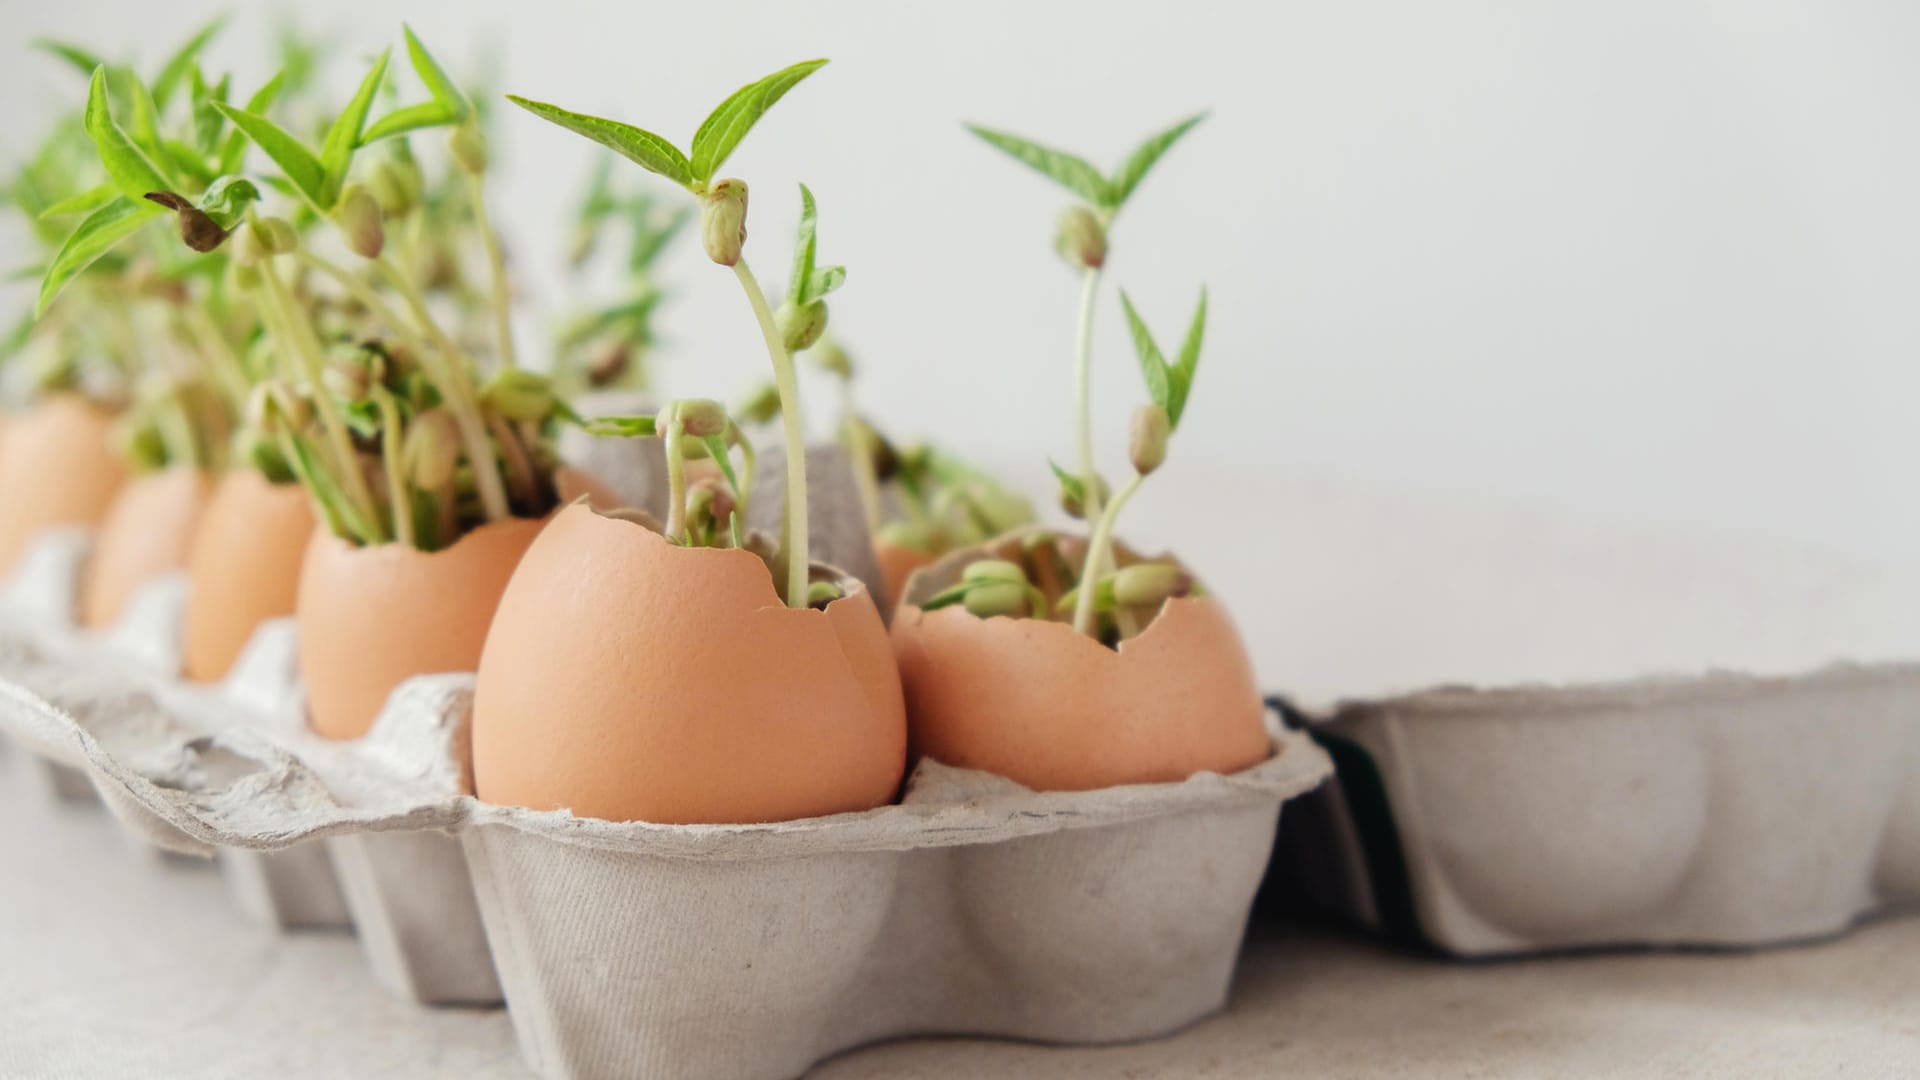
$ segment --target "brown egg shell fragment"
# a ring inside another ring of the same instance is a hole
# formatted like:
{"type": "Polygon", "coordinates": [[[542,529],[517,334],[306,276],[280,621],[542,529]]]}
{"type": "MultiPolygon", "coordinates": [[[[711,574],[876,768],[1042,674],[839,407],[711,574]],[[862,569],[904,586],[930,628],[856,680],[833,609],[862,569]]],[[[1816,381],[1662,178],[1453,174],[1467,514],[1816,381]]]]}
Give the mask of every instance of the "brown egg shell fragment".
{"type": "Polygon", "coordinates": [[[481,665],[473,735],[476,793],[486,801],[613,820],[670,824],[773,822],[869,809],[893,800],[904,772],[906,749],[904,706],[890,645],[872,597],[858,580],[830,571],[848,592],[822,609],[789,609],[780,602],[765,562],[743,550],[678,547],[639,525],[606,518],[578,505],[564,510],[530,551],[506,593],[481,665]]]}

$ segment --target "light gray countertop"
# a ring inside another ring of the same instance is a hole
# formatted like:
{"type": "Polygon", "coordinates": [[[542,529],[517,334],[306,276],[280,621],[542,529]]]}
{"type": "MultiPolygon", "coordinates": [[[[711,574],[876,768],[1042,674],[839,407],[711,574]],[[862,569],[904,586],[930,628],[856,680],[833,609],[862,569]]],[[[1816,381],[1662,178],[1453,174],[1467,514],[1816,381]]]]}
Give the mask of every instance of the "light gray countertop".
{"type": "MultiPolygon", "coordinates": [[[[818,1080],[1016,1076],[1038,1078],[1600,1076],[1604,1077],[1920,1077],[1920,918],[1886,919],[1836,942],[1751,954],[1617,954],[1463,965],[1402,955],[1336,932],[1293,924],[1255,924],[1228,1012],[1167,1040],[1125,1047],[1053,1048],[975,1040],[914,1040],[858,1050],[815,1070],[818,1080]]],[[[325,933],[279,934],[242,922],[213,868],[137,850],[99,804],[54,805],[20,748],[0,744],[0,1078],[220,1078],[395,1077],[524,1078],[504,1012],[430,1009],[393,1001],[374,986],[351,936],[325,933]]]]}

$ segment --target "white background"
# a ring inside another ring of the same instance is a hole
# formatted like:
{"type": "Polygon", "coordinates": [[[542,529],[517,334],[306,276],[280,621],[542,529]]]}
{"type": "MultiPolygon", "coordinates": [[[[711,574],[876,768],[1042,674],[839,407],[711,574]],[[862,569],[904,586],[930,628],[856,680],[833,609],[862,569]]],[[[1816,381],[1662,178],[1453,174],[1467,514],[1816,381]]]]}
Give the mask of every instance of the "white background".
{"type": "MultiPolygon", "coordinates": [[[[650,126],[680,141],[727,91],[787,62],[821,54],[835,60],[772,112],[727,168],[754,185],[750,258],[780,287],[801,178],[820,196],[822,256],[851,270],[833,319],[863,365],[865,402],[898,432],[931,434],[1045,487],[1045,456],[1070,459],[1070,351],[1076,280],[1049,252],[1052,219],[1067,197],[960,131],[962,118],[1026,133],[1112,165],[1144,134],[1202,106],[1216,111],[1150,178],[1114,231],[1111,268],[1164,337],[1177,338],[1201,281],[1213,291],[1213,320],[1194,402],[1165,474],[1149,483],[1125,530],[1150,542],[1175,541],[1201,567],[1257,575],[1246,529],[1291,526],[1280,475],[1567,505],[1591,514],[1774,537],[1870,562],[1920,566],[1920,64],[1920,6],[1900,2],[1330,3],[656,3],[328,2],[302,16],[344,43],[331,74],[343,89],[404,16],[456,70],[497,52],[503,89],[650,126]]],[[[39,136],[48,109],[84,95],[74,73],[23,48],[37,34],[74,38],[154,63],[216,3],[8,3],[0,91],[8,107],[0,158],[11,163],[39,136]]],[[[503,115],[495,209],[513,235],[530,305],[521,336],[535,342],[563,296],[564,222],[593,152],[585,142],[519,113],[503,115]]],[[[661,379],[669,392],[731,398],[765,363],[734,283],[685,243],[674,260],[661,379]]],[[[1143,393],[1112,294],[1100,308],[1097,407],[1105,462],[1119,474],[1126,415],[1143,393]]],[[[250,87],[268,72],[269,7],[247,7],[210,56],[250,87]]],[[[1243,621],[1271,628],[1275,600],[1244,580],[1243,621]]]]}

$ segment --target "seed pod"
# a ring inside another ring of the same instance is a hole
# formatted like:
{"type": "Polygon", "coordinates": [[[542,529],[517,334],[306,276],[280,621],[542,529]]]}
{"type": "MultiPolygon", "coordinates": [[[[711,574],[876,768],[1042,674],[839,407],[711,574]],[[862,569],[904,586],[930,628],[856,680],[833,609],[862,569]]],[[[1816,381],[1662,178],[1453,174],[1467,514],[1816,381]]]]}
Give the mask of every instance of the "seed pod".
{"type": "Polygon", "coordinates": [[[1171,426],[1167,411],[1156,403],[1139,407],[1134,413],[1131,426],[1129,450],[1132,466],[1142,476],[1149,475],[1164,462],[1171,426]]]}
{"type": "Polygon", "coordinates": [[[777,387],[769,381],[760,385],[736,407],[735,413],[741,420],[751,424],[767,424],[780,415],[781,403],[777,387]]]}
{"type": "Polygon", "coordinates": [[[819,341],[809,355],[809,359],[819,368],[843,379],[850,379],[853,374],[853,367],[850,357],[837,341],[830,338],[819,341]]]}
{"type": "Polygon", "coordinates": [[[493,377],[482,392],[482,403],[507,419],[518,422],[535,422],[543,420],[552,412],[555,400],[550,377],[542,374],[521,369],[508,369],[500,372],[493,377]]]}
{"type": "Polygon", "coordinates": [[[679,419],[687,436],[697,439],[725,435],[728,429],[729,422],[725,409],[719,403],[706,399],[682,399],[669,408],[677,408],[679,419]]]}
{"type": "Polygon", "coordinates": [[[406,433],[402,448],[402,461],[411,483],[422,490],[438,491],[448,487],[454,480],[461,454],[460,431],[450,411],[443,407],[436,407],[415,417],[406,433]]]}
{"type": "Polygon", "coordinates": [[[170,191],[159,191],[146,193],[146,199],[175,212],[182,241],[191,249],[200,253],[211,252],[220,246],[230,234],[203,211],[184,198],[170,191]]]}
{"type": "Polygon", "coordinates": [[[298,233],[287,219],[276,217],[267,217],[259,220],[249,231],[260,230],[262,234],[261,241],[266,252],[273,255],[289,254],[298,250],[300,243],[298,233]]]}
{"type": "Polygon", "coordinates": [[[336,220],[346,239],[348,247],[363,258],[377,259],[383,251],[385,235],[380,205],[374,196],[361,184],[350,185],[342,197],[336,220]]]}
{"type": "Polygon", "coordinates": [[[1107,256],[1107,241],[1105,229],[1092,211],[1083,205],[1075,205],[1062,211],[1057,222],[1055,247],[1060,256],[1071,265],[1083,269],[1096,269],[1102,267],[1107,256]]]}
{"type": "Polygon", "coordinates": [[[713,185],[701,199],[701,225],[703,244],[710,259],[719,264],[731,267],[738,263],[747,234],[745,225],[748,203],[748,188],[746,182],[736,179],[725,179],[713,185]]]}
{"type": "Polygon", "coordinates": [[[457,127],[449,138],[449,148],[455,161],[462,170],[471,175],[483,175],[489,164],[487,140],[477,124],[470,121],[457,127]]]}
{"type": "Polygon", "coordinates": [[[1111,579],[1114,603],[1121,606],[1144,606],[1157,605],[1174,596],[1184,595],[1191,587],[1191,579],[1177,566],[1161,563],[1144,563],[1121,568],[1111,579]]]}
{"type": "Polygon", "coordinates": [[[990,559],[973,561],[962,571],[962,581],[967,582],[992,583],[1012,583],[1025,586],[1028,582],[1023,569],[1017,564],[1007,560],[990,559]]]}
{"type": "Polygon", "coordinates": [[[775,312],[776,326],[789,352],[796,353],[809,348],[819,341],[827,325],[828,311],[825,302],[817,301],[801,307],[789,302],[783,303],[775,312]]]}
{"type": "Polygon", "coordinates": [[[596,345],[585,366],[585,372],[589,385],[595,388],[603,388],[619,380],[631,367],[633,356],[632,346],[625,340],[609,337],[596,345]]]}
{"type": "Polygon", "coordinates": [[[808,607],[824,607],[833,601],[841,598],[844,594],[840,586],[832,582],[812,582],[808,588],[808,607]]]}
{"type": "Polygon", "coordinates": [[[398,217],[407,214],[418,204],[423,184],[417,166],[405,161],[381,160],[374,167],[368,177],[368,189],[386,214],[398,217]]]}
{"type": "Polygon", "coordinates": [[[985,618],[1002,615],[1017,615],[1029,609],[1029,594],[1025,585],[1008,582],[998,582],[978,586],[969,590],[963,600],[966,610],[978,617],[985,618]]]}
{"type": "MultiPolygon", "coordinates": [[[[1077,519],[1084,518],[1085,510],[1082,500],[1073,488],[1063,482],[1060,489],[1059,504],[1062,510],[1070,516],[1077,519]]],[[[1094,487],[1099,496],[1099,502],[1103,507],[1111,501],[1111,489],[1105,479],[1096,475],[1094,479],[1094,487]]]]}

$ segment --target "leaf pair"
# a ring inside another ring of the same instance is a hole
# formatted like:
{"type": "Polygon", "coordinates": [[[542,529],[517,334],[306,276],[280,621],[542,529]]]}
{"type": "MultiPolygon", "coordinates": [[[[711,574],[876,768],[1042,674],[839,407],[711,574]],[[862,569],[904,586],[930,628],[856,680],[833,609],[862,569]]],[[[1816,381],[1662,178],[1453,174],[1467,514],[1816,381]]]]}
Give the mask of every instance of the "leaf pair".
{"type": "Polygon", "coordinates": [[[801,183],[802,212],[798,227],[794,261],[786,298],[797,307],[804,308],[822,299],[843,285],[847,271],[841,265],[816,269],[817,227],[817,212],[814,198],[806,185],[801,183]]]}
{"type": "Polygon", "coordinates": [[[1177,430],[1190,393],[1203,341],[1207,311],[1207,294],[1203,288],[1193,317],[1176,361],[1170,365],[1123,289],[1121,299],[1151,400],[1166,411],[1172,429],[1177,430]]]}
{"type": "Polygon", "coordinates": [[[1111,215],[1118,212],[1159,159],[1181,138],[1208,115],[1203,112],[1188,117],[1144,141],[1111,176],[1106,176],[1083,158],[1007,133],[969,124],[967,129],[985,141],[1058,183],[1094,207],[1111,215]]]}
{"type": "Polygon", "coordinates": [[[402,24],[411,65],[431,96],[431,101],[399,108],[376,121],[360,135],[361,145],[417,130],[441,126],[455,126],[465,122],[474,112],[472,102],[454,83],[409,27],[402,24]]]}
{"type": "Polygon", "coordinates": [[[557,106],[509,94],[507,99],[533,114],[603,145],[645,168],[697,194],[704,193],[717,172],[760,118],[784,95],[806,77],[827,63],[825,58],[798,63],[738,89],[710,113],[693,136],[690,155],[659,135],[627,124],[566,110],[557,106]]]}

